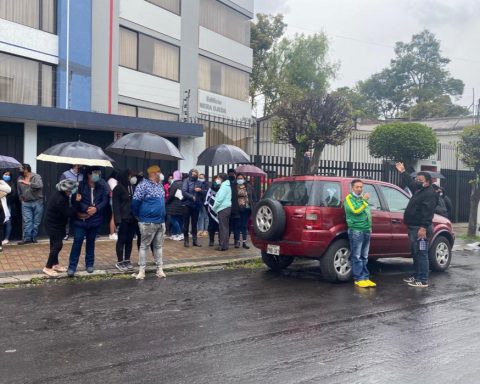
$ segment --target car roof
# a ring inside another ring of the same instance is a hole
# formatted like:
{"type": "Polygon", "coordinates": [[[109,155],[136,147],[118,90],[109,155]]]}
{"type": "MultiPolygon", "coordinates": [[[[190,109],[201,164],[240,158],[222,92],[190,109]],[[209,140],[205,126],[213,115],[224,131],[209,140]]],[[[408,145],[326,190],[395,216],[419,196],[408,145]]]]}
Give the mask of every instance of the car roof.
{"type": "Polygon", "coordinates": [[[292,176],[284,177],[273,179],[272,183],[276,182],[301,181],[321,181],[342,182],[346,182],[351,183],[353,180],[358,179],[362,180],[365,183],[369,183],[385,185],[395,185],[390,183],[377,180],[359,177],[352,177],[330,176],[308,175],[301,175],[297,176],[292,176]]]}

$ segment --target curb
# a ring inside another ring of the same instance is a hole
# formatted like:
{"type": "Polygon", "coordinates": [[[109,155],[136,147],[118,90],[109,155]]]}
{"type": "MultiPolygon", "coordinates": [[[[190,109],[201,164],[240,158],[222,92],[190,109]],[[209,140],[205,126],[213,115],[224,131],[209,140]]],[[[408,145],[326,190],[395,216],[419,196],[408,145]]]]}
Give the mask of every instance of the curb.
{"type": "MultiPolygon", "coordinates": [[[[162,268],[166,271],[175,272],[175,270],[182,268],[193,268],[210,267],[223,266],[240,262],[246,262],[254,260],[259,260],[260,256],[246,256],[246,257],[216,260],[212,261],[203,261],[178,263],[164,264],[162,268]]],[[[36,274],[26,274],[0,278],[0,288],[2,285],[21,284],[27,284],[32,282],[32,280],[51,280],[68,279],[67,273],[61,273],[56,277],[53,278],[41,273],[36,274]]],[[[85,271],[76,272],[75,277],[88,277],[114,275],[124,275],[130,273],[125,273],[113,268],[114,269],[100,270],[96,270],[90,274],[85,271]]],[[[146,272],[156,272],[156,267],[154,266],[146,266],[146,272]]]]}

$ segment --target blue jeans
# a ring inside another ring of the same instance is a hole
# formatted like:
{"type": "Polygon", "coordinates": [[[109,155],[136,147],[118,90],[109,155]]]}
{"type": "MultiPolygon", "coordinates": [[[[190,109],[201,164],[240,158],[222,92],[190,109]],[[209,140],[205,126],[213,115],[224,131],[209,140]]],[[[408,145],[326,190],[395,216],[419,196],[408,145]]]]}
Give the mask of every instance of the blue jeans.
{"type": "Polygon", "coordinates": [[[42,220],[43,211],[44,207],[42,199],[37,201],[27,202],[22,202],[22,214],[24,227],[23,241],[36,240],[38,233],[38,228],[42,220]]]}
{"type": "Polygon", "coordinates": [[[247,208],[249,209],[240,210],[240,217],[235,220],[234,225],[234,237],[235,241],[240,241],[240,235],[241,233],[244,243],[247,239],[248,230],[247,229],[248,221],[251,215],[251,209],[247,208]]]}
{"type": "MultiPolygon", "coordinates": [[[[426,250],[419,250],[418,234],[419,226],[408,226],[408,237],[409,237],[411,253],[413,261],[413,276],[416,280],[427,284],[429,273],[429,266],[428,249],[428,245],[426,250]]],[[[431,228],[427,228],[427,241],[431,236],[431,228]]]]}
{"type": "Polygon", "coordinates": [[[209,219],[208,215],[204,206],[201,206],[200,209],[198,221],[198,231],[207,231],[208,229],[208,225],[209,219]]]}
{"type": "Polygon", "coordinates": [[[371,234],[372,233],[348,229],[348,233],[350,246],[350,255],[352,266],[352,272],[354,281],[369,280],[369,272],[367,266],[368,260],[368,256],[370,241],[371,234]]]}
{"type": "Polygon", "coordinates": [[[86,268],[94,266],[95,252],[95,242],[99,227],[84,228],[74,225],[73,227],[74,235],[74,239],[71,250],[70,255],[69,261],[69,265],[68,269],[74,272],[76,271],[79,260],[84,239],[86,239],[85,266],[86,268]]]}
{"type": "Polygon", "coordinates": [[[182,215],[170,215],[171,229],[171,235],[178,235],[182,234],[183,223],[183,219],[182,215]]]}
{"type": "MultiPolygon", "coordinates": [[[[12,215],[8,221],[4,223],[4,239],[0,239],[3,240],[10,240],[10,238],[12,230],[12,215]]],[[[12,214],[12,207],[10,206],[8,206],[11,216],[12,214]]]]}

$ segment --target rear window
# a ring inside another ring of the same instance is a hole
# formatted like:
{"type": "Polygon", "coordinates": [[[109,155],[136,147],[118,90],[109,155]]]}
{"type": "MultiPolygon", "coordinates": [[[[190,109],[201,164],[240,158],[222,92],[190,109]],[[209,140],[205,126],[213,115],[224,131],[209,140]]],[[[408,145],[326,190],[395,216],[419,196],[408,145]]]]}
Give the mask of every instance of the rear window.
{"type": "Polygon", "coordinates": [[[303,206],[307,205],[311,206],[330,207],[340,207],[341,203],[340,197],[341,193],[340,182],[318,181],[281,181],[272,183],[264,195],[264,198],[270,198],[279,201],[282,205],[299,206],[303,206]]]}

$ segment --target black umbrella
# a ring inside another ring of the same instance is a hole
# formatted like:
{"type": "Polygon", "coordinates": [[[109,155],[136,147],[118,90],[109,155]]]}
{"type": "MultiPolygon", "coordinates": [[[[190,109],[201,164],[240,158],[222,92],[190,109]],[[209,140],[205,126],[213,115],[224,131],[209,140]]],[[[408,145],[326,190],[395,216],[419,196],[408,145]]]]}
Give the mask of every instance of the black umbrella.
{"type": "Polygon", "coordinates": [[[198,157],[197,164],[202,165],[211,166],[225,164],[248,163],[251,161],[249,155],[240,148],[232,145],[222,144],[206,148],[198,157]]]}
{"type": "Polygon", "coordinates": [[[112,163],[114,160],[107,156],[100,147],[79,141],[74,142],[66,142],[55,145],[49,148],[36,158],[39,160],[56,163],[75,164],[91,166],[113,167],[112,163]]]}
{"type": "MultiPolygon", "coordinates": [[[[445,179],[445,176],[439,172],[429,171],[420,171],[422,172],[429,173],[432,178],[441,179],[445,179]]],[[[411,173],[412,178],[413,177],[417,177],[416,176],[418,172],[413,172],[415,173],[411,173]]]]}
{"type": "Polygon", "coordinates": [[[138,132],[125,135],[107,147],[106,150],[117,154],[147,159],[168,160],[173,160],[184,159],[184,157],[173,143],[166,139],[155,134],[138,132]]]}
{"type": "Polygon", "coordinates": [[[12,157],[0,155],[0,169],[19,168],[23,165],[22,164],[12,157]]]}

